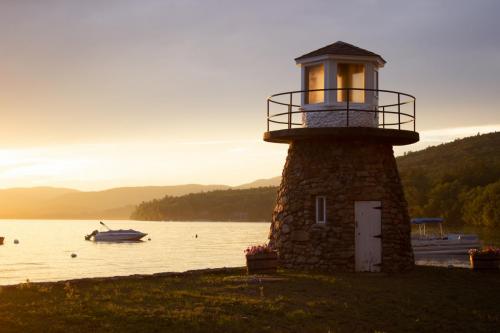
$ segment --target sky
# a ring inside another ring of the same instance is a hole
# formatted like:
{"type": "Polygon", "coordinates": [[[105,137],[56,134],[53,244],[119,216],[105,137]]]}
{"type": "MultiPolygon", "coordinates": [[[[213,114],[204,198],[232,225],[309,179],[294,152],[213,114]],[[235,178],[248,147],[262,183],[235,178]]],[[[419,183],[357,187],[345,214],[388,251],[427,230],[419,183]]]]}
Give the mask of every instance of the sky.
{"type": "Polygon", "coordinates": [[[300,89],[300,71],[293,58],[339,40],[353,44],[382,55],[388,64],[380,71],[380,88],[409,93],[417,97],[417,129],[422,137],[419,143],[394,149],[397,155],[466,136],[500,130],[500,112],[497,99],[500,95],[500,2],[483,0],[383,1],[379,0],[325,1],[124,0],[0,0],[0,188],[43,186],[69,187],[85,190],[98,190],[118,186],[171,185],[189,183],[236,185],[281,174],[287,151],[287,145],[262,142],[262,136],[266,128],[266,99],[270,94],[300,89]]]}

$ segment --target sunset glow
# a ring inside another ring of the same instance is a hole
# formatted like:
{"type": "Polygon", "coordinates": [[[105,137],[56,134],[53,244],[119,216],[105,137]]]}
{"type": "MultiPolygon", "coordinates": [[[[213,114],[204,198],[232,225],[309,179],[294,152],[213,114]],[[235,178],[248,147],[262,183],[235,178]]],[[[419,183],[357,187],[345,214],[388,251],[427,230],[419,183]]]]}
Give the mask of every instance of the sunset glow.
{"type": "MultiPolygon", "coordinates": [[[[418,104],[417,130],[421,132],[422,142],[414,146],[396,148],[397,154],[486,130],[480,128],[497,130],[500,118],[496,103],[489,97],[497,95],[498,66],[491,66],[497,44],[497,35],[485,33],[487,27],[479,24],[466,28],[460,23],[464,13],[482,15],[486,23],[495,11],[477,5],[465,10],[434,5],[432,17],[428,15],[430,3],[412,2],[404,12],[413,12],[404,25],[411,35],[389,25],[380,25],[384,17],[400,17],[395,7],[379,6],[377,1],[366,1],[366,14],[359,14],[366,25],[351,25],[342,13],[350,13],[355,5],[334,2],[321,4],[307,19],[307,28],[293,22],[304,22],[304,4],[283,7],[277,4],[268,4],[265,12],[258,3],[225,3],[225,14],[207,3],[166,1],[149,1],[147,7],[136,1],[104,2],[52,2],[56,7],[36,1],[7,1],[0,4],[0,39],[2,46],[0,73],[0,187],[61,186],[82,189],[102,189],[115,186],[194,183],[234,185],[281,174],[287,146],[262,143],[262,135],[265,130],[265,98],[271,94],[300,88],[300,70],[294,64],[294,57],[337,39],[345,39],[379,52],[389,63],[380,74],[380,88],[404,91],[416,95],[418,104]],[[474,71],[464,71],[462,66],[474,59],[474,71]],[[462,49],[464,39],[477,44],[473,48],[462,49]],[[276,21],[276,11],[291,20],[276,21]],[[468,89],[473,80],[477,89],[468,89]],[[378,29],[365,29],[371,25],[378,29]]],[[[315,101],[324,98],[318,92],[315,101]]]]}
{"type": "Polygon", "coordinates": [[[0,333],[50,332],[184,332],[188,333],[237,332],[499,332],[500,266],[500,37],[500,0],[270,0],[0,0],[0,333]]]}

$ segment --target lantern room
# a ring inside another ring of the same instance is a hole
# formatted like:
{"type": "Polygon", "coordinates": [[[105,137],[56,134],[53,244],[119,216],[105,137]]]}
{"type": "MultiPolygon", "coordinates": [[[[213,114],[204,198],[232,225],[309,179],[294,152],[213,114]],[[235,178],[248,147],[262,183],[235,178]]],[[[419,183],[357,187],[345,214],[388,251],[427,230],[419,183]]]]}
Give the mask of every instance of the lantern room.
{"type": "Polygon", "coordinates": [[[346,120],[347,104],[352,112],[349,126],[378,127],[378,113],[376,112],[378,104],[378,89],[379,69],[383,67],[386,62],[380,55],[344,42],[339,41],[296,58],[296,62],[301,68],[301,90],[303,91],[301,104],[304,111],[314,111],[303,113],[302,122],[305,127],[325,127],[346,126],[346,120]],[[334,113],[328,111],[339,111],[334,113]]]}

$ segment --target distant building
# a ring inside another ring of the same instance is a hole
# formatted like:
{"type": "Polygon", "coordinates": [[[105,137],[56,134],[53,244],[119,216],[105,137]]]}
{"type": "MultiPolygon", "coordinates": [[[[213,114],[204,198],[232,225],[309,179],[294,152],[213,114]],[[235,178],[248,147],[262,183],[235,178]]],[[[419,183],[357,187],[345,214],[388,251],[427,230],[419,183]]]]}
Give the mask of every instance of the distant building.
{"type": "Polygon", "coordinates": [[[344,42],[337,42],[294,59],[301,68],[301,91],[276,94],[268,99],[268,122],[264,141],[290,144],[271,224],[270,242],[278,251],[281,265],[292,268],[358,271],[402,271],[412,268],[414,263],[410,237],[410,219],[392,148],[393,145],[404,145],[418,142],[419,136],[415,129],[415,98],[409,94],[378,89],[379,71],[387,62],[379,55],[344,42]]]}

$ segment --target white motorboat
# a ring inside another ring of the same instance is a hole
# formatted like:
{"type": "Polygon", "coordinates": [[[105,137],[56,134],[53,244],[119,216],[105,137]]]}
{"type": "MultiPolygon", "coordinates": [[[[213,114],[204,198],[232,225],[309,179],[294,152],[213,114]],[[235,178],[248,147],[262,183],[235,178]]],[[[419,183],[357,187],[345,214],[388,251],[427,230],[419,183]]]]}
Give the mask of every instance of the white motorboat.
{"type": "Polygon", "coordinates": [[[418,225],[418,234],[412,235],[412,246],[415,255],[456,255],[467,254],[470,249],[476,249],[481,248],[481,243],[479,237],[474,234],[459,234],[455,233],[449,234],[444,234],[442,224],[445,220],[441,218],[416,218],[411,220],[412,225],[418,225]],[[426,224],[438,224],[439,228],[439,234],[426,234],[426,224]]]}
{"type": "Polygon", "coordinates": [[[125,230],[121,229],[117,230],[112,230],[108,227],[102,222],[99,223],[107,228],[107,231],[101,231],[95,230],[90,234],[85,236],[85,240],[93,240],[97,242],[119,242],[136,241],[140,240],[148,234],[131,229],[125,230]]]}

